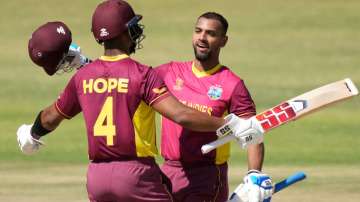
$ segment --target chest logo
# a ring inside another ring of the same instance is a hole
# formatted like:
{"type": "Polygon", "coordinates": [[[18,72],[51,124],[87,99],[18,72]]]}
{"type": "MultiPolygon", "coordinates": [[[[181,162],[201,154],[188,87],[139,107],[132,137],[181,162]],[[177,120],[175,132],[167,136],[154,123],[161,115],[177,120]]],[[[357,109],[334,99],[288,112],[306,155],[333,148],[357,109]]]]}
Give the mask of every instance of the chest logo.
{"type": "Polygon", "coordinates": [[[215,86],[210,86],[210,87],[207,94],[210,99],[213,100],[217,100],[221,98],[223,91],[222,87],[217,85],[215,86]]]}
{"type": "Polygon", "coordinates": [[[182,90],[184,82],[181,78],[176,78],[176,81],[174,87],[173,85],[173,89],[178,91],[182,90]]]}

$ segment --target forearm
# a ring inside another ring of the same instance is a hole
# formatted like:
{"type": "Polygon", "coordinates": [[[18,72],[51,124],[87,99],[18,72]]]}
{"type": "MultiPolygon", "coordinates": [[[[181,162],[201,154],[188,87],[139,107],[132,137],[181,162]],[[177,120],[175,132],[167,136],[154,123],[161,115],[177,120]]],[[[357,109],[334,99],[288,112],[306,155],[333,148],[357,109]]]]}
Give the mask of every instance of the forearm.
{"type": "Polygon", "coordinates": [[[55,104],[52,105],[44,109],[41,114],[41,123],[43,127],[50,131],[56,129],[63,119],[63,118],[57,111],[55,107],[55,104]]]}
{"type": "Polygon", "coordinates": [[[184,127],[190,129],[197,131],[205,132],[210,131],[215,131],[225,123],[224,119],[223,118],[213,117],[208,115],[204,113],[202,113],[192,109],[188,109],[181,113],[180,112],[180,116],[178,118],[178,123],[184,127]]]}
{"type": "Polygon", "coordinates": [[[259,144],[251,145],[249,146],[247,151],[248,163],[248,170],[256,170],[261,171],[263,163],[265,150],[263,142],[259,144]]]}
{"type": "Polygon", "coordinates": [[[162,115],[171,120],[181,125],[186,128],[193,130],[202,132],[211,131],[215,131],[225,123],[225,121],[223,118],[213,117],[201,112],[195,110],[184,105],[171,96],[168,97],[159,102],[154,104],[152,107],[162,115]]]}
{"type": "Polygon", "coordinates": [[[60,123],[63,119],[63,118],[57,111],[55,107],[55,104],[54,104],[50,106],[41,111],[40,113],[35,120],[33,125],[31,129],[31,134],[34,138],[39,139],[40,137],[45,135],[54,130],[60,123]]]}

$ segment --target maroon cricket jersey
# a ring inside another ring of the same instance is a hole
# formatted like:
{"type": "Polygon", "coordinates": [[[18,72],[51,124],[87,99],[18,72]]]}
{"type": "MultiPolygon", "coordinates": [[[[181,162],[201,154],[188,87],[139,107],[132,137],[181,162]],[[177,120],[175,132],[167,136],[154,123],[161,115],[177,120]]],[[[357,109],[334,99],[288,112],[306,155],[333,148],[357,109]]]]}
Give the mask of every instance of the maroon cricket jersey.
{"type": "Polygon", "coordinates": [[[150,106],[168,95],[167,90],[163,82],[152,69],[135,61],[126,55],[112,56],[114,57],[103,56],[82,68],[72,77],[67,86],[56,102],[56,108],[63,116],[69,119],[82,111],[85,120],[88,139],[88,151],[90,160],[97,161],[110,161],[120,159],[139,157],[154,157],[157,153],[155,132],[155,117],[154,112],[150,106]]]}
{"type": "MultiPolygon", "coordinates": [[[[168,90],[181,102],[186,105],[211,116],[221,117],[229,113],[233,113],[244,118],[252,116],[256,114],[255,105],[243,81],[228,68],[219,64],[208,71],[199,71],[194,65],[192,61],[186,62],[172,62],[162,65],[155,69],[159,75],[163,78],[168,90]]],[[[213,151],[206,155],[201,154],[201,146],[217,139],[216,132],[197,132],[184,128],[168,119],[163,116],[162,121],[161,154],[165,159],[179,161],[192,164],[201,163],[211,163],[222,164],[228,160],[230,153],[230,144],[226,144],[213,151]]]]}

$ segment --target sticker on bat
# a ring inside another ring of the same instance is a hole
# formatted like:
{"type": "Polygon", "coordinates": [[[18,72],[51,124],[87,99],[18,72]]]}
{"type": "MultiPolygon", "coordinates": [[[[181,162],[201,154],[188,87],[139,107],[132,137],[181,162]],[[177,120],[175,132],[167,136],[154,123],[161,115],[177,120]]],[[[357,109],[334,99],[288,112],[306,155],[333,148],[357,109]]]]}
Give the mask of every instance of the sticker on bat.
{"type": "Polygon", "coordinates": [[[256,118],[259,122],[264,130],[265,131],[267,131],[284,123],[290,120],[295,117],[296,117],[296,112],[298,112],[306,108],[306,101],[300,100],[296,100],[289,103],[290,102],[285,102],[278,105],[262,113],[257,115],[256,118]]]}
{"type": "Polygon", "coordinates": [[[306,100],[295,100],[293,101],[289,101],[289,103],[292,107],[296,113],[297,113],[305,109],[306,107],[307,109],[308,104],[306,100]]]}

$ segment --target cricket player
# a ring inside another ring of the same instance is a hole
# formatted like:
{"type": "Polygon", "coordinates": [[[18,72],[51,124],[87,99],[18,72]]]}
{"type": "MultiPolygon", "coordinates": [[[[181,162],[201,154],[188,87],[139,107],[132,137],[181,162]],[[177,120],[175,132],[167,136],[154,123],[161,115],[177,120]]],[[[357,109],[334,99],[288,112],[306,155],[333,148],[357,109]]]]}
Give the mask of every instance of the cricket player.
{"type": "MultiPolygon", "coordinates": [[[[248,121],[234,116],[230,119],[212,117],[187,107],[171,96],[161,78],[149,67],[132,59],[128,56],[134,52],[143,37],[143,29],[138,23],[141,19],[141,15],[136,15],[130,5],[124,1],[118,0],[108,0],[98,5],[93,15],[92,22],[92,31],[97,42],[104,45],[104,55],[78,70],[68,83],[66,87],[54,104],[42,110],[36,118],[33,125],[21,125],[16,133],[20,148],[24,154],[34,154],[43,143],[40,138],[54,130],[65,119],[70,119],[82,111],[85,121],[88,140],[88,151],[90,162],[87,175],[87,188],[89,200],[93,202],[126,201],[172,201],[172,197],[163,182],[161,172],[154,159],[156,154],[154,109],[164,116],[186,128],[198,131],[214,131],[219,128],[219,135],[233,135],[244,145],[252,144],[262,140],[262,132],[248,121]]],[[[31,47],[28,52],[35,63],[40,64],[49,75],[54,74],[63,60],[68,54],[67,48],[71,42],[71,33],[67,26],[48,24],[35,31],[30,39],[31,47]],[[45,46],[43,40],[44,34],[48,37],[45,46]]]]}
{"type": "MultiPolygon", "coordinates": [[[[161,65],[155,69],[163,79],[169,91],[181,102],[186,105],[213,117],[223,117],[230,112],[244,119],[256,115],[255,105],[242,79],[233,73],[230,69],[219,62],[220,49],[226,45],[228,38],[226,34],[228,27],[227,20],[220,14],[213,12],[207,12],[198,17],[193,34],[192,43],[195,55],[194,60],[183,62],[174,61],[161,65]]],[[[230,145],[227,144],[206,155],[201,154],[201,146],[217,139],[216,132],[200,132],[185,128],[163,116],[162,120],[161,153],[165,161],[161,168],[164,173],[170,180],[172,184],[172,193],[175,201],[189,202],[198,201],[215,201],[222,202],[228,199],[228,167],[227,163],[230,153],[230,145]]],[[[245,184],[244,188],[249,194],[249,201],[254,202],[270,201],[272,185],[270,177],[261,172],[264,155],[264,144],[249,145],[248,152],[248,172],[244,179],[245,184]]]]}

